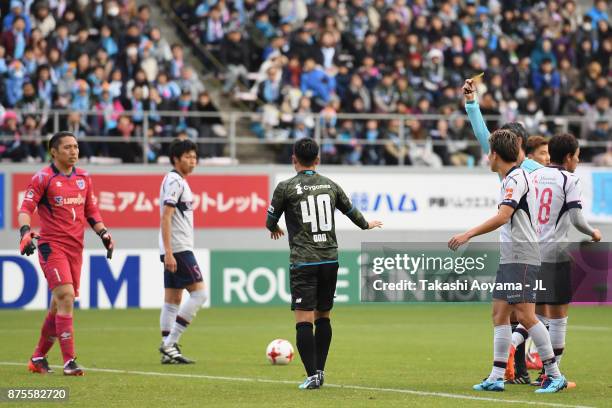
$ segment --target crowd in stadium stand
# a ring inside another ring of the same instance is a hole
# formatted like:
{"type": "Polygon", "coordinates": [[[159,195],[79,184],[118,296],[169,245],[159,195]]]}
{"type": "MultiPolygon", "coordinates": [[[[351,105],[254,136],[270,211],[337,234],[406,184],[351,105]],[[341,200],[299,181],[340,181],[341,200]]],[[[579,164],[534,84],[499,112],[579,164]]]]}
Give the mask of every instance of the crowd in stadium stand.
{"type": "MultiPolygon", "coordinates": [[[[45,161],[47,155],[44,139],[56,127],[73,131],[79,138],[90,135],[115,137],[125,143],[81,142],[81,155],[87,158],[97,156],[118,158],[125,162],[142,162],[143,146],[132,139],[143,133],[144,112],[148,111],[148,134],[158,141],[149,146],[149,159],[154,160],[167,144],[160,141],[184,131],[191,137],[208,135],[212,126],[219,119],[199,118],[161,117],[157,112],[166,110],[189,111],[215,111],[210,98],[192,67],[184,62],[182,45],[170,45],[161,35],[160,28],[151,24],[149,6],[137,7],[134,0],[99,0],[83,1],[61,0],[12,0],[3,2],[1,7],[0,62],[0,136],[5,136],[0,143],[0,158],[16,161],[45,161]],[[70,110],[70,114],[60,116],[57,125],[48,111],[57,109],[70,110]]],[[[214,151],[203,148],[202,155],[214,155],[214,151]]]]}
{"type": "MultiPolygon", "coordinates": [[[[490,130],[507,121],[522,120],[530,134],[549,136],[561,129],[567,129],[583,139],[598,142],[612,141],[610,93],[612,41],[606,0],[595,0],[584,13],[578,13],[576,1],[493,0],[187,0],[173,2],[176,12],[190,28],[193,38],[205,46],[226,69],[222,74],[225,94],[249,101],[262,112],[262,121],[251,128],[259,137],[288,140],[314,136],[315,124],[312,114],[320,111],[324,161],[351,164],[395,164],[399,162],[436,166],[478,163],[481,156],[479,148],[465,143],[473,140],[470,125],[463,118],[462,86],[465,78],[485,72],[484,82],[479,88],[481,111],[486,115],[500,115],[501,119],[487,122],[490,130]],[[338,113],[443,114],[446,119],[398,121],[338,119],[338,113]],[[544,120],[548,115],[579,115],[587,119],[584,123],[544,120]],[[378,141],[378,145],[361,147],[359,140],[378,141]],[[400,142],[400,127],[408,139],[407,148],[400,142]]],[[[601,142],[597,147],[583,148],[583,158],[589,160],[596,156],[612,161],[612,148],[601,142]]]]}

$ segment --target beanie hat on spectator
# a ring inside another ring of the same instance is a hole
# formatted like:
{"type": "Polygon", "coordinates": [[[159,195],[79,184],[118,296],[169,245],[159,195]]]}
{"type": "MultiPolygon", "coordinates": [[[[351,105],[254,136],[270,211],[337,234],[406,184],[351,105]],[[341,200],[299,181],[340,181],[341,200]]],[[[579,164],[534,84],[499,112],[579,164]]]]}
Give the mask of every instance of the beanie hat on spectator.
{"type": "Polygon", "coordinates": [[[427,56],[428,59],[431,60],[436,57],[442,60],[443,60],[443,52],[438,49],[435,48],[430,50],[427,56]]]}
{"type": "Polygon", "coordinates": [[[3,119],[3,123],[7,121],[12,119],[17,120],[18,118],[16,112],[12,111],[6,111],[4,114],[3,119]]]}
{"type": "Polygon", "coordinates": [[[479,6],[477,9],[477,16],[480,16],[482,14],[487,14],[489,13],[489,9],[485,6],[479,6]]]}
{"type": "Polygon", "coordinates": [[[10,9],[19,8],[23,9],[23,3],[21,1],[17,0],[11,0],[10,5],[10,9]]]}
{"type": "Polygon", "coordinates": [[[421,61],[422,59],[422,55],[418,53],[414,52],[409,55],[409,59],[412,60],[417,60],[421,61]]]}

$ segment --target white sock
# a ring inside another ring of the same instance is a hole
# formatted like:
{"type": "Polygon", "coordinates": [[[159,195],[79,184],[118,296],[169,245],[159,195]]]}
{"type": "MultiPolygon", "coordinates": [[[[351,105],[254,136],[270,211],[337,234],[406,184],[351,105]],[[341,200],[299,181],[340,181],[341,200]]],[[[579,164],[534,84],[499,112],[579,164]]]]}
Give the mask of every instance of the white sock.
{"type": "Polygon", "coordinates": [[[522,324],[519,324],[515,330],[512,334],[512,346],[515,348],[525,342],[528,336],[528,332],[522,324]]]}
{"type": "Polygon", "coordinates": [[[164,303],[161,309],[160,320],[160,329],[162,333],[162,341],[165,341],[172,328],[172,326],[175,320],[179,309],[179,305],[175,304],[168,303],[164,303]],[[165,333],[169,333],[165,335],[165,333]]]}
{"type": "Polygon", "coordinates": [[[549,319],[546,317],[542,315],[536,314],[536,318],[537,317],[539,321],[543,323],[546,329],[548,329],[549,325],[549,319]]]}
{"type": "Polygon", "coordinates": [[[511,342],[512,334],[511,325],[500,325],[494,327],[494,362],[491,373],[488,378],[489,381],[494,381],[500,378],[503,379],[509,355],[509,349],[511,342]]]}
{"type": "Polygon", "coordinates": [[[169,336],[165,339],[164,344],[165,346],[169,346],[178,342],[182,334],[193,319],[202,305],[206,300],[206,292],[202,289],[197,291],[192,291],[189,298],[179,310],[173,325],[169,336]]]}
{"type": "Polygon", "coordinates": [[[565,345],[565,340],[567,328],[567,317],[557,319],[549,319],[549,332],[551,340],[551,344],[556,358],[557,364],[560,364],[564,349],[565,345]]]}
{"type": "Polygon", "coordinates": [[[528,330],[529,334],[532,338],[542,361],[547,376],[552,377],[559,377],[561,374],[557,365],[550,339],[549,333],[542,322],[538,322],[528,330]]]}

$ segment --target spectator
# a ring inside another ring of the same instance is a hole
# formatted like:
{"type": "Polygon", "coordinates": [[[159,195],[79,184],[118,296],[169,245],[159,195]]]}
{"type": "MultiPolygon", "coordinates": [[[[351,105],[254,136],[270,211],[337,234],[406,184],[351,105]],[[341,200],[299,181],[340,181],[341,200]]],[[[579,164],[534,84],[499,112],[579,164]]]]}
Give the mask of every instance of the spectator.
{"type": "Polygon", "coordinates": [[[28,39],[27,32],[25,31],[26,25],[24,18],[21,16],[16,16],[12,22],[11,29],[4,31],[0,39],[0,44],[5,48],[7,56],[13,59],[18,60],[22,58],[25,52],[28,39]]]}
{"type": "Polygon", "coordinates": [[[26,72],[22,63],[18,60],[15,60],[8,66],[7,77],[5,81],[6,102],[9,107],[14,107],[19,101],[22,98],[23,94],[22,88],[26,78],[26,72]]]}
{"type": "Polygon", "coordinates": [[[594,26],[596,26],[600,20],[609,21],[608,12],[608,6],[606,1],[602,0],[595,0],[593,7],[585,15],[590,17],[594,26]]]}
{"type": "Polygon", "coordinates": [[[401,140],[400,133],[400,127],[399,120],[394,119],[390,121],[390,123],[386,133],[386,137],[387,141],[384,145],[384,161],[386,165],[398,165],[402,159],[405,164],[412,164],[408,150],[405,143],[401,140]]]}
{"type": "Polygon", "coordinates": [[[118,67],[121,71],[123,78],[127,79],[133,77],[135,73],[138,69],[140,65],[140,60],[138,52],[138,46],[134,43],[130,43],[122,54],[118,59],[117,63],[118,67]]]}
{"type": "MultiPolygon", "coordinates": [[[[172,110],[182,112],[184,113],[192,110],[191,105],[192,107],[191,93],[189,89],[183,89],[178,100],[176,102],[172,110]]],[[[183,115],[175,117],[174,124],[175,122],[174,128],[178,131],[184,131],[188,133],[191,139],[197,139],[197,134],[195,130],[188,127],[188,118],[183,115]]]]}
{"type": "Polygon", "coordinates": [[[282,22],[290,23],[294,27],[300,27],[305,20],[308,16],[308,11],[305,0],[280,0],[278,5],[279,9],[279,15],[282,22]]]}
{"type": "Polygon", "coordinates": [[[323,33],[321,37],[321,43],[316,60],[316,62],[322,66],[324,70],[329,70],[335,68],[338,64],[338,50],[336,45],[336,41],[333,34],[328,31],[323,33]]]}
{"type": "Polygon", "coordinates": [[[83,119],[78,111],[69,112],[66,128],[67,131],[72,132],[76,136],[79,146],[79,155],[81,158],[85,158],[89,160],[93,155],[93,150],[92,143],[83,140],[83,138],[90,135],[90,130],[86,123],[83,119]]]}
{"type": "Polygon", "coordinates": [[[597,145],[588,148],[584,148],[584,153],[581,155],[585,161],[592,161],[598,164],[605,165],[606,161],[610,166],[610,158],[609,156],[611,152],[612,142],[612,132],[609,119],[601,118],[595,123],[595,128],[588,134],[587,139],[589,142],[593,142],[597,145]]]}
{"type": "Polygon", "coordinates": [[[274,104],[272,105],[280,104],[282,98],[281,87],[281,82],[277,74],[277,67],[272,66],[268,68],[266,80],[260,83],[257,94],[258,98],[268,104],[274,104]]]}
{"type": "Polygon", "coordinates": [[[448,147],[451,164],[455,166],[467,166],[471,167],[481,159],[482,150],[476,141],[470,124],[460,112],[457,111],[450,115],[449,126],[449,139],[448,147]]]}
{"type": "Polygon", "coordinates": [[[99,47],[103,48],[107,53],[111,57],[115,56],[118,52],[118,47],[116,42],[112,35],[111,28],[107,25],[102,25],[100,32],[99,47]]]}
{"type": "Polygon", "coordinates": [[[105,16],[102,21],[104,25],[109,26],[114,36],[118,36],[123,32],[125,25],[122,19],[119,15],[120,9],[117,1],[112,0],[105,3],[106,5],[106,12],[105,16]]]}
{"type": "Polygon", "coordinates": [[[28,157],[28,153],[25,146],[21,140],[21,133],[19,129],[17,114],[13,111],[6,111],[3,119],[1,132],[1,136],[13,138],[7,142],[3,142],[2,147],[2,158],[6,158],[10,159],[14,162],[22,161],[28,157]]]}
{"type": "MultiPolygon", "coordinates": [[[[222,125],[221,117],[217,115],[207,116],[196,116],[188,118],[189,126],[196,130],[199,138],[221,138],[226,136],[226,132],[222,125]]],[[[224,146],[225,142],[203,142],[198,144],[199,148],[199,157],[205,158],[208,157],[219,157],[223,156],[224,146]]],[[[208,92],[201,92],[198,97],[197,101],[192,107],[192,111],[201,113],[218,114],[218,109],[213,105],[208,92]]]]}
{"type": "Polygon", "coordinates": [[[315,103],[315,108],[325,106],[330,100],[331,96],[335,94],[335,79],[327,74],[321,69],[317,67],[314,58],[308,58],[304,64],[304,69],[300,80],[302,93],[310,93],[315,103]]]}
{"type": "Polygon", "coordinates": [[[156,82],[156,88],[159,94],[163,99],[168,100],[174,100],[178,98],[181,94],[181,90],[174,80],[168,80],[168,75],[164,72],[159,72],[156,82]]]}
{"type": "Polygon", "coordinates": [[[348,112],[354,112],[354,104],[356,99],[360,99],[363,106],[363,111],[368,112],[372,111],[372,100],[369,89],[364,86],[362,78],[357,74],[353,74],[345,94],[340,96],[343,104],[343,109],[348,112]]]}
{"type": "Polygon", "coordinates": [[[24,7],[22,1],[18,0],[10,0],[10,12],[4,17],[3,22],[3,32],[9,31],[11,27],[14,27],[14,21],[19,18],[23,20],[24,24],[24,31],[26,35],[29,35],[32,27],[31,22],[29,15],[25,12],[24,7]]]}
{"type": "Polygon", "coordinates": [[[60,55],[65,55],[68,50],[70,46],[69,34],[68,27],[63,24],[58,25],[53,37],[51,39],[51,43],[54,48],[58,50],[60,55]]]}
{"type": "Polygon", "coordinates": [[[39,29],[43,37],[46,37],[55,30],[56,22],[54,16],[50,13],[49,6],[46,2],[42,1],[33,4],[34,12],[34,18],[32,21],[32,27],[39,29]]]}
{"type": "Polygon", "coordinates": [[[37,72],[34,81],[37,93],[43,102],[45,107],[51,107],[53,104],[54,92],[54,88],[49,67],[50,66],[45,65],[41,65],[37,68],[37,72]]]}
{"type": "Polygon", "coordinates": [[[246,82],[248,61],[248,51],[246,47],[246,43],[242,37],[242,34],[236,26],[229,31],[224,40],[221,50],[221,61],[227,69],[225,81],[222,92],[226,95],[230,93],[241,79],[246,82]]]}
{"type": "Polygon", "coordinates": [[[365,165],[376,165],[383,164],[382,145],[374,144],[382,139],[378,121],[374,120],[367,120],[363,138],[368,144],[364,145],[362,155],[362,160],[365,165]]]}
{"type": "Polygon", "coordinates": [[[216,6],[211,9],[206,24],[206,28],[202,40],[203,42],[209,45],[219,45],[223,41],[224,37],[224,23],[222,19],[221,12],[219,7],[216,6]]]}
{"type": "Polygon", "coordinates": [[[161,37],[161,33],[158,27],[153,27],[150,31],[149,36],[152,46],[151,55],[157,60],[159,64],[165,64],[172,60],[172,53],[170,47],[168,43],[165,39],[161,37]]]}
{"type": "Polygon", "coordinates": [[[137,73],[141,71],[145,74],[145,80],[152,82],[157,76],[160,68],[156,59],[151,53],[152,44],[150,41],[146,41],[142,47],[141,56],[140,68],[137,73]]]}
{"type": "Polygon", "coordinates": [[[138,14],[136,20],[136,24],[139,29],[141,33],[147,34],[151,31],[152,25],[150,19],[150,7],[145,4],[138,6],[138,14]]]}
{"type": "Polygon", "coordinates": [[[8,67],[6,55],[6,51],[4,47],[5,46],[0,45],[0,75],[2,75],[2,76],[7,73],[8,69],[8,67]]]}
{"type": "Polygon", "coordinates": [[[109,130],[109,135],[119,139],[109,145],[110,156],[121,159],[122,163],[137,163],[142,161],[142,147],[135,140],[134,129],[135,127],[131,119],[128,115],[121,115],[118,120],[116,127],[109,130]]]}
{"type": "Polygon", "coordinates": [[[373,96],[374,108],[376,113],[393,113],[397,108],[397,104],[399,100],[399,94],[394,84],[394,78],[391,71],[386,71],[383,75],[381,82],[376,86],[373,92],[373,96]]]}
{"type": "Polygon", "coordinates": [[[596,130],[596,124],[604,120],[610,123],[612,120],[612,109],[610,106],[610,96],[606,94],[601,94],[597,99],[594,106],[589,109],[586,115],[585,121],[589,124],[589,130],[592,131],[596,130]]]}
{"type": "Polygon", "coordinates": [[[182,69],[185,67],[183,47],[179,44],[173,44],[171,48],[172,56],[170,63],[169,70],[169,74],[172,79],[176,79],[179,78],[182,69]]]}
{"type": "Polygon", "coordinates": [[[436,128],[432,130],[430,134],[432,140],[435,144],[433,145],[432,150],[441,160],[442,164],[446,166],[452,164],[448,146],[450,141],[450,133],[448,121],[442,119],[437,121],[436,128]]]}
{"type": "Polygon", "coordinates": [[[86,115],[91,108],[90,89],[89,84],[84,80],[80,79],[75,82],[75,84],[72,95],[72,100],[70,106],[71,109],[82,113],[86,115]]]}
{"type": "Polygon", "coordinates": [[[85,25],[90,28],[100,29],[101,25],[102,27],[105,13],[104,7],[103,0],[95,0],[89,2],[85,8],[83,17],[86,18],[85,25]]]}
{"type": "Polygon", "coordinates": [[[338,160],[339,164],[348,164],[353,165],[361,162],[362,146],[357,143],[357,135],[353,120],[344,120],[341,125],[336,138],[339,141],[344,143],[337,145],[338,155],[338,160]]]}
{"type": "Polygon", "coordinates": [[[21,141],[27,161],[34,161],[38,163],[45,162],[46,160],[46,151],[42,141],[42,137],[39,125],[35,116],[30,114],[25,116],[20,131],[20,135],[21,141]]]}
{"type": "Polygon", "coordinates": [[[559,94],[561,83],[559,73],[554,69],[551,59],[546,58],[541,61],[540,71],[535,71],[532,78],[534,90],[539,95],[539,103],[543,111],[547,115],[553,115],[557,113],[559,109],[560,99],[560,94],[559,94]]]}
{"type": "Polygon", "coordinates": [[[42,99],[38,97],[34,84],[30,82],[23,83],[22,92],[22,96],[15,106],[16,109],[20,111],[21,114],[29,114],[33,116],[37,123],[44,125],[47,119],[47,114],[46,110],[48,107],[42,99]]]}

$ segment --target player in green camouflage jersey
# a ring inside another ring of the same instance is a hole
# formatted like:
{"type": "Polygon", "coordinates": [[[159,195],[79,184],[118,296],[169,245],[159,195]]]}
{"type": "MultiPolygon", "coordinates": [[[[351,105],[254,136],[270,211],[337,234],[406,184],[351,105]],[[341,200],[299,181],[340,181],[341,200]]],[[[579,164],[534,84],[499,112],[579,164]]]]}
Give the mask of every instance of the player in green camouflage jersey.
{"type": "Polygon", "coordinates": [[[338,267],[338,255],[335,231],[335,210],[337,209],[349,218],[356,225],[364,230],[383,226],[380,221],[367,222],[359,210],[353,207],[349,199],[341,188],[331,180],[314,171],[319,163],[319,148],[316,142],[308,137],[295,142],[292,159],[297,175],[278,184],[274,192],[271,205],[268,210],[266,226],[271,232],[271,239],[279,239],[284,233],[277,223],[284,212],[289,237],[290,255],[290,269],[291,309],[295,312],[296,324],[296,344],[308,377],[300,386],[301,389],[315,389],[323,385],[325,363],[331,342],[332,332],[329,315],[332,308],[336,286],[338,267]],[[316,328],[313,334],[313,322],[316,328]]]}

